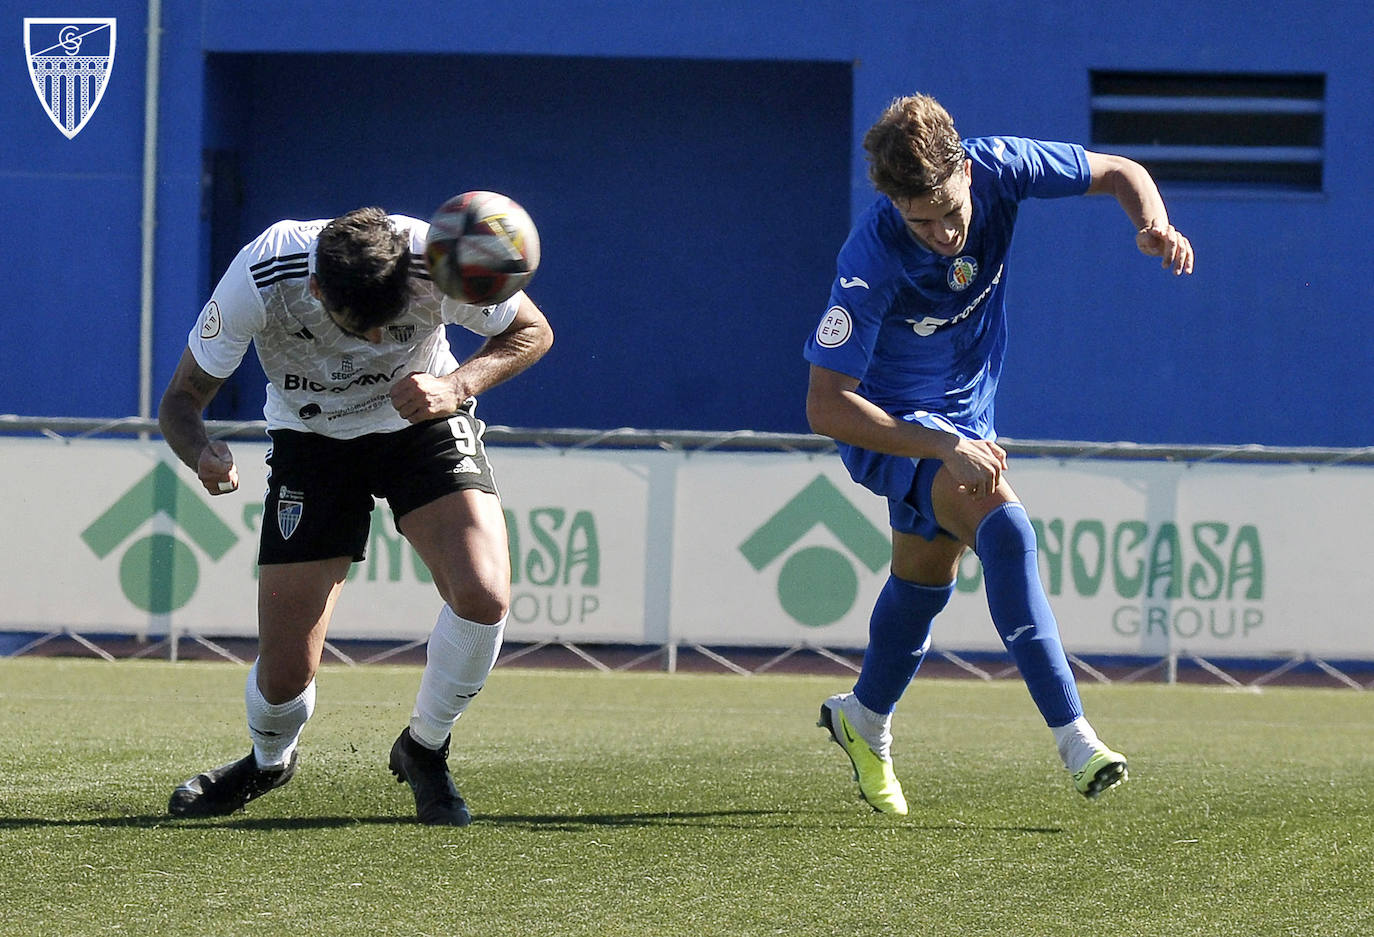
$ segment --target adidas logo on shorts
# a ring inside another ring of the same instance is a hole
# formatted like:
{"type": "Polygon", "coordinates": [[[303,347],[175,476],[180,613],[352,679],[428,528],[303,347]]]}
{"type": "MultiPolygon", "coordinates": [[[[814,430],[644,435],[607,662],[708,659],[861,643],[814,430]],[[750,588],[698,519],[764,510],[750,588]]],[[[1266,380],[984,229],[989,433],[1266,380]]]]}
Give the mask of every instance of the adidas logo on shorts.
{"type": "Polygon", "coordinates": [[[465,456],[459,462],[452,470],[452,474],[480,474],[481,470],[476,464],[472,458],[465,456]]]}

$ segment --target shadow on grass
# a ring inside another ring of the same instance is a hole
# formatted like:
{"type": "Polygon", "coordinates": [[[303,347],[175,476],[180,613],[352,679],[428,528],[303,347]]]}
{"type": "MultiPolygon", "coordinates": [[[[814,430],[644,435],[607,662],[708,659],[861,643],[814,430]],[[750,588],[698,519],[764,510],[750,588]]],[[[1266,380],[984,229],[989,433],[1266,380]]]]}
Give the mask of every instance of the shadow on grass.
{"type": "Polygon", "coordinates": [[[765,810],[742,809],[709,811],[668,811],[655,813],[559,815],[492,815],[475,818],[474,824],[521,827],[537,830],[571,831],[593,827],[710,827],[732,829],[797,829],[801,828],[850,829],[894,828],[925,832],[1004,832],[1034,834],[1060,834],[1064,829],[1057,827],[1002,826],[966,824],[954,822],[935,824],[920,822],[919,818],[882,816],[873,812],[841,816],[829,811],[765,810]]]}
{"type": "MultiPolygon", "coordinates": [[[[876,815],[840,816],[830,813],[756,809],[565,815],[478,815],[471,824],[479,831],[483,826],[521,828],[539,832],[568,832],[597,828],[671,827],[741,829],[865,829],[884,828],[907,829],[914,832],[1056,834],[1065,832],[1061,827],[979,825],[954,822],[932,824],[913,817],[903,818],[876,815]]],[[[81,818],[0,817],[0,830],[18,830],[36,828],[141,828],[178,827],[189,829],[215,828],[271,831],[345,828],[355,826],[414,826],[416,821],[406,816],[227,817],[189,820],[172,818],[165,813],[81,818]]]]}
{"type": "Polygon", "coordinates": [[[388,817],[292,817],[251,818],[246,816],[197,819],[178,819],[164,813],[137,815],[79,818],[0,817],[0,830],[13,830],[48,827],[93,828],[156,828],[161,827],[195,829],[216,828],[253,830],[322,829],[369,825],[407,825],[415,823],[412,819],[400,816],[388,817]]]}

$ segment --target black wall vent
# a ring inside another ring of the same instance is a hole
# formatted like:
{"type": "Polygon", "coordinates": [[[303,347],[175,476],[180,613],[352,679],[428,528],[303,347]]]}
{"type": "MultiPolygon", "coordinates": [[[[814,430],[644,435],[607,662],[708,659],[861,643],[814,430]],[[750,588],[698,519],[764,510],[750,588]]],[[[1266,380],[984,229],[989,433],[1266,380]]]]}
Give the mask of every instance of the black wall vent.
{"type": "Polygon", "coordinates": [[[1132,158],[1146,166],[1159,181],[1192,183],[1215,187],[1318,191],[1322,190],[1325,75],[1300,75],[1092,71],[1092,146],[1132,158]]]}

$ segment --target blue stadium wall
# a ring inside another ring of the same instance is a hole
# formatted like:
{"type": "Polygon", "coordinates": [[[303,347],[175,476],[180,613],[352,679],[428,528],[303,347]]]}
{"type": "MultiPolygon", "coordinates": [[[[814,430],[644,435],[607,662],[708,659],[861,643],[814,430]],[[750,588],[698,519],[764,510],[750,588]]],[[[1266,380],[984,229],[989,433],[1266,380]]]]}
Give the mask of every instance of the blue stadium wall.
{"type": "MultiPolygon", "coordinates": [[[[154,401],[183,349],[186,332],[235,249],[277,218],[327,217],[366,203],[424,217],[445,197],[470,187],[504,190],[523,202],[540,224],[546,259],[530,291],[556,325],[555,350],[529,374],[485,396],[483,416],[513,426],[804,431],[802,342],[824,308],[835,255],[852,218],[871,201],[858,139],[891,96],[923,89],[947,103],[964,135],[1011,133],[1089,143],[1093,69],[1325,75],[1322,190],[1305,194],[1164,186],[1173,219],[1198,248],[1197,275],[1177,281],[1135,252],[1128,224],[1110,199],[1031,202],[1023,211],[1011,269],[1012,343],[999,409],[999,429],[1009,437],[1290,445],[1374,444],[1370,208],[1373,203],[1374,84],[1369,73],[1371,7],[1346,0],[1312,11],[1284,0],[1204,5],[1167,0],[1152,5],[1048,3],[793,0],[483,4],[417,0],[401,5],[339,0],[167,0],[162,5],[152,366],[154,401]]],[[[71,6],[0,0],[10,50],[0,86],[0,199],[4,206],[0,413],[109,417],[137,415],[147,4],[114,0],[71,6]],[[88,127],[69,141],[39,108],[21,53],[22,18],[72,13],[118,18],[118,50],[107,93],[88,127]]],[[[247,366],[216,402],[213,417],[259,417],[262,378],[247,366]]]]}

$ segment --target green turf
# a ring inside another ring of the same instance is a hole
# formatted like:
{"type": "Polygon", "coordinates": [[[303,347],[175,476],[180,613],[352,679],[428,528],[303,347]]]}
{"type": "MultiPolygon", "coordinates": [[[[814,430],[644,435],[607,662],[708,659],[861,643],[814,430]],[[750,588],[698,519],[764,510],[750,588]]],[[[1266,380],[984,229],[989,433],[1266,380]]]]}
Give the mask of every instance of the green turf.
{"type": "Polygon", "coordinates": [[[413,802],[384,769],[388,747],[408,715],[419,670],[384,666],[326,669],[296,780],[229,819],[171,822],[162,813],[171,787],[192,773],[248,751],[242,721],[242,667],[224,664],[21,659],[0,662],[0,934],[99,935],[597,935],[1015,935],[1366,935],[1374,922],[1374,694],[1328,689],[1267,689],[1261,694],[1182,686],[1082,687],[1090,716],[1106,740],[1131,755],[1131,781],[1092,804],[1074,793],[1020,683],[917,679],[898,713],[896,759],[912,808],[908,818],[877,817],[858,801],[843,755],[814,724],[820,700],[846,683],[834,677],[630,674],[499,669],[457,731],[452,764],[477,820],[464,830],[422,828],[410,822],[413,802]]]}

